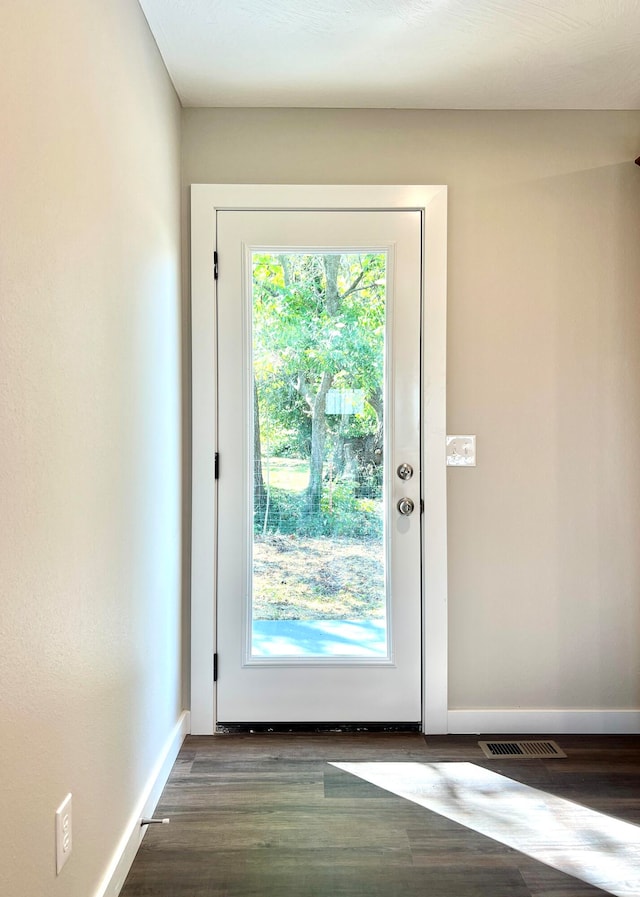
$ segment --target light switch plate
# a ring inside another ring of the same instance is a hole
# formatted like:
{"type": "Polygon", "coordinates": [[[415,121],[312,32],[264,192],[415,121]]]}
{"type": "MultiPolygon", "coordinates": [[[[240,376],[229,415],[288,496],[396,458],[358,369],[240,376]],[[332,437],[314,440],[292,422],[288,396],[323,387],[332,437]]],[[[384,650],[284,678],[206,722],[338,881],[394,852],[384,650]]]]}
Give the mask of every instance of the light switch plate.
{"type": "Polygon", "coordinates": [[[464,466],[469,467],[476,466],[476,435],[448,435],[446,438],[446,450],[447,466],[464,466]]]}

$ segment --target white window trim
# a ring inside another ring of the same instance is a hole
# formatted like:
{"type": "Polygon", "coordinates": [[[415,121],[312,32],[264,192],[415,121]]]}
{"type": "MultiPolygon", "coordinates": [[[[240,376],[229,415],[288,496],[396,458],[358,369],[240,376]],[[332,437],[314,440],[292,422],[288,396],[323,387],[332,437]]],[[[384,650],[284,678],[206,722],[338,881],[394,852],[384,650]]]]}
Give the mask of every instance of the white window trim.
{"type": "Polygon", "coordinates": [[[423,402],[422,447],[424,511],[423,526],[423,731],[428,734],[447,733],[448,697],[447,693],[448,639],[447,584],[446,417],[447,186],[378,185],[374,186],[306,185],[241,185],[223,184],[191,186],[192,505],[191,604],[191,733],[212,735],[215,730],[215,688],[213,680],[213,656],[216,649],[215,604],[216,487],[214,477],[214,458],[217,442],[215,351],[215,283],[213,273],[213,252],[216,245],[216,211],[222,209],[246,209],[419,210],[423,216],[423,331],[422,338],[423,402]]]}

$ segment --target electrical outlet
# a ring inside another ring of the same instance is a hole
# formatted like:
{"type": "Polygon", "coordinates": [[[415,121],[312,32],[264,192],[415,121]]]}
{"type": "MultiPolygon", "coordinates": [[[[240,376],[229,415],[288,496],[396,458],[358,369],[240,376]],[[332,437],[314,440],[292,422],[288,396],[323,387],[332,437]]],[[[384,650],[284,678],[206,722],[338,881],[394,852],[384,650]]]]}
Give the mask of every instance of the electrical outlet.
{"type": "Polygon", "coordinates": [[[56,811],[56,874],[59,875],[71,852],[72,848],[72,796],[70,792],[56,811]]]}

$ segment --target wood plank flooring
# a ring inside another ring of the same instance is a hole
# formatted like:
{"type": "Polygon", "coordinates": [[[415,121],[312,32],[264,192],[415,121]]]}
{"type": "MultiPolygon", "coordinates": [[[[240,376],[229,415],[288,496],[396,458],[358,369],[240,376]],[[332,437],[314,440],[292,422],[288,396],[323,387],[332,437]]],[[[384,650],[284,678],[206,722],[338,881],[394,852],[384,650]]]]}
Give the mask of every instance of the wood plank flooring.
{"type": "Polygon", "coordinates": [[[628,822],[640,825],[640,737],[552,736],[568,755],[567,760],[489,760],[483,755],[474,736],[425,737],[417,734],[231,735],[187,738],[154,815],[171,817],[170,825],[149,828],[120,897],[589,897],[606,892],[553,869],[513,849],[330,765],[330,761],[359,762],[468,762],[628,822]]]}

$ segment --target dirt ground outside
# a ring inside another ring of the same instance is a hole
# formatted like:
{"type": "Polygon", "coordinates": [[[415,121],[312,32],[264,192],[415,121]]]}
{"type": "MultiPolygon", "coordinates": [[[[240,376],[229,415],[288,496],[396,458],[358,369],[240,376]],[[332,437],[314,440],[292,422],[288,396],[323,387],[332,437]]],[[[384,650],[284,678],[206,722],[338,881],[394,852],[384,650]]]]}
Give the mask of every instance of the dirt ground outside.
{"type": "Polygon", "coordinates": [[[300,538],[293,535],[256,536],[254,546],[254,620],[350,620],[379,618],[384,612],[384,562],[382,541],[327,538],[300,538]]]}

